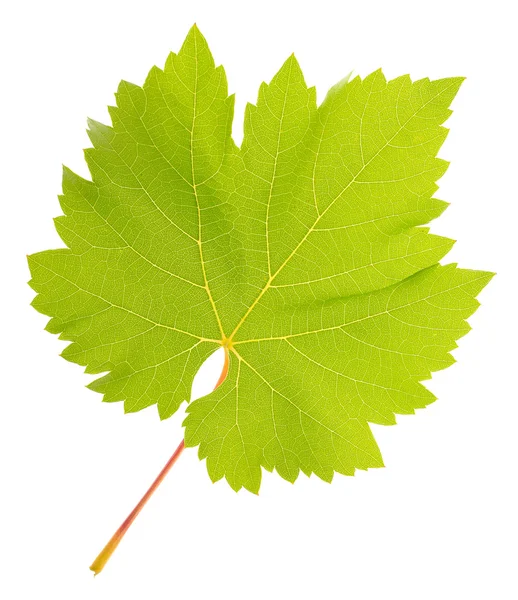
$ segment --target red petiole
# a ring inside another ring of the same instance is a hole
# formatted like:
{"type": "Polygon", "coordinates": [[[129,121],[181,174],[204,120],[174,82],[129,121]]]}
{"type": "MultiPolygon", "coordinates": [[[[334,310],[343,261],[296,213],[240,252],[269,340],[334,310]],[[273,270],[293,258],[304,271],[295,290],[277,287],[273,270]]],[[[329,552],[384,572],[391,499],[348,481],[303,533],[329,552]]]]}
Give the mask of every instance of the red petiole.
{"type": "MultiPolygon", "coordinates": [[[[153,494],[176,462],[185,448],[184,440],[183,439],[177,448],[162,470],[141,499],[109,541],[89,568],[97,575],[101,572],[109,559],[117,547],[129,528],[149,499],[153,494]]],[[[226,377],[228,371],[229,359],[228,350],[225,346],[225,360],[222,372],[214,389],[218,388],[226,377]]]]}

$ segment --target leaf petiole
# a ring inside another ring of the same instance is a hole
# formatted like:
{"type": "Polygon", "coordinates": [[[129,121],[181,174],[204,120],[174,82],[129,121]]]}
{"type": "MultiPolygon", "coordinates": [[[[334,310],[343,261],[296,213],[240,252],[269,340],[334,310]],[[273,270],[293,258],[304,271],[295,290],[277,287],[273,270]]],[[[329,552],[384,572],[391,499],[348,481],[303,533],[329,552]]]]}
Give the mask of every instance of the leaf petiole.
{"type": "MultiPolygon", "coordinates": [[[[180,456],[186,447],[183,439],[173,454],[149,488],[138,503],[93,562],[89,569],[94,572],[94,576],[98,575],[103,569],[107,562],[138,515],[169,472],[180,456]]],[[[214,388],[215,390],[224,380],[228,372],[229,360],[228,348],[224,345],[225,353],[224,365],[220,376],[214,388]]]]}

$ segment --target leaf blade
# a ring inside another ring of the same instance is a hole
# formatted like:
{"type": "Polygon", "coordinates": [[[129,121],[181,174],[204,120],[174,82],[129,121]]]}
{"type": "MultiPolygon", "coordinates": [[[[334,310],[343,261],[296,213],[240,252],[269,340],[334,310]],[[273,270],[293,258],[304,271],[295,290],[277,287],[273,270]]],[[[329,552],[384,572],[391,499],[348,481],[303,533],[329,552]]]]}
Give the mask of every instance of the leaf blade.
{"type": "Polygon", "coordinates": [[[170,417],[189,396],[194,373],[216,347],[223,345],[230,351],[229,378],[213,393],[190,404],[185,422],[185,445],[198,446],[213,481],[225,478],[234,490],[259,491],[263,467],[294,483],[300,472],[331,481],[335,472],[353,476],[355,470],[384,466],[368,423],[395,424],[397,414],[410,414],[436,400],[421,382],[452,364],[456,340],[469,331],[467,320],[479,304],[475,298],[493,274],[439,265],[454,241],[428,232],[426,225],[448,206],[433,196],[448,164],[436,156],[448,132],[443,126],[463,78],[411,81],[407,75],[388,82],[381,71],[336,84],[319,106],[294,56],[290,56],[269,84],[262,83],[256,104],[246,107],[244,141],[238,149],[231,137],[234,99],[228,92],[225,71],[216,66],[204,37],[194,26],[177,54],[171,52],[163,70],[153,67],[142,87],[123,81],[118,88],[109,126],[89,120],[89,134],[94,147],[84,152],[92,182],[63,169],[62,215],[54,222],[67,247],[29,256],[35,308],[51,317],[46,329],[71,342],[62,357],[84,366],[87,373],[105,374],[88,386],[109,402],[123,401],[126,413],[157,404],[160,418],[170,417]]]}

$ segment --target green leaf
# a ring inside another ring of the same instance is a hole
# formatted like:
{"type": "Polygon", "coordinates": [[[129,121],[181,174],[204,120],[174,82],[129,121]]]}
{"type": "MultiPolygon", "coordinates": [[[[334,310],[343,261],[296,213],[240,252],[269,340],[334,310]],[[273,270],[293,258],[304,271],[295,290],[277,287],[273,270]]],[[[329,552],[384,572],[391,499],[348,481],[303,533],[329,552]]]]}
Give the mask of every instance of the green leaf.
{"type": "Polygon", "coordinates": [[[222,344],[230,354],[229,376],[215,392],[190,404],[185,422],[185,445],[198,446],[213,481],[226,477],[232,488],[259,491],[262,466],[293,482],[301,471],[331,482],[334,472],[350,475],[356,470],[384,465],[368,423],[395,424],[395,414],[410,414],[436,399],[421,382],[453,362],[450,352],[469,329],[466,320],[479,306],[475,298],[493,274],[438,265],[454,242],[430,233],[424,225],[441,214],[447,205],[433,196],[448,163],[436,157],[448,131],[442,126],[463,78],[411,81],[407,75],[387,82],[381,71],[337,84],[318,107],[314,88],[308,88],[296,59],[291,55],[269,84],[261,84],[257,104],[246,107],[244,137],[241,149],[232,141],[233,97],[228,95],[225,71],[215,65],[205,40],[194,26],[178,54],[170,54],[163,70],[153,67],[142,88],[122,81],[110,111],[112,126],[89,121],[92,146],[85,154],[93,181],[87,181],[64,168],[61,202],[64,214],[55,223],[67,247],[29,256],[36,309],[52,317],[46,329],[71,342],[62,356],[86,367],[87,373],[107,373],[90,385],[109,402],[122,400],[128,413],[156,403],[162,419],[170,416],[189,398],[193,377],[204,360],[222,344]]]}

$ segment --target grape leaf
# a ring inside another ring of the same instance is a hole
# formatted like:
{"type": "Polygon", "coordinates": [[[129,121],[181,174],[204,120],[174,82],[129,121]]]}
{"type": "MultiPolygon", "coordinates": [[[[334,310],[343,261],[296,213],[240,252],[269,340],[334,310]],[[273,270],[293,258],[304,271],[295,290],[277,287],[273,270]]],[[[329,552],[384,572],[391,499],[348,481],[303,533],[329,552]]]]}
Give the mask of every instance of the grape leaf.
{"type": "Polygon", "coordinates": [[[115,107],[110,107],[111,127],[89,120],[89,134],[94,147],[85,151],[91,182],[64,168],[61,204],[64,214],[56,219],[56,228],[67,247],[29,256],[35,309],[51,317],[46,329],[70,342],[62,356],[85,367],[87,373],[107,373],[89,386],[108,402],[123,401],[128,413],[156,403],[161,418],[170,417],[189,396],[193,377],[204,360],[220,345],[230,354],[229,376],[216,391],[191,403],[184,423],[186,446],[198,446],[213,481],[225,477],[233,489],[259,490],[262,467],[294,482],[300,471],[331,481],[334,472],[350,475],[356,470],[384,465],[368,423],[395,424],[395,414],[410,414],[436,400],[421,382],[454,362],[450,352],[469,329],[466,319],[478,308],[477,295],[493,274],[439,264],[454,242],[431,233],[424,225],[441,214],[448,204],[432,197],[448,163],[436,157],[448,131],[442,126],[463,78],[413,81],[406,75],[387,82],[381,71],[337,83],[318,107],[314,88],[308,88],[296,59],[291,55],[269,84],[261,84],[257,104],[246,106],[243,144],[238,148],[231,137],[234,97],[228,95],[225,71],[215,65],[203,35],[193,26],[178,55],[171,52],[163,70],[153,66],[142,88],[124,81],[119,85],[115,107]]]}

